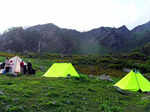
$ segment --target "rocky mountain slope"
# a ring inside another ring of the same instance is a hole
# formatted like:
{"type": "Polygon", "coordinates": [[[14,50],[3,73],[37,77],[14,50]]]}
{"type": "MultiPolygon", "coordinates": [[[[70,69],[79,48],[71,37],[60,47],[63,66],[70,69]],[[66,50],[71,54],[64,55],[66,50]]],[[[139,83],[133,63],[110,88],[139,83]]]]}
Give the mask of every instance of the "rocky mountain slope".
{"type": "Polygon", "coordinates": [[[81,32],[74,30],[61,28],[51,23],[49,24],[38,25],[34,26],[24,29],[20,27],[13,28],[6,32],[1,35],[0,36],[0,40],[1,42],[0,47],[0,51],[15,52],[40,52],[61,53],[65,53],[69,54],[73,53],[88,54],[102,54],[110,52],[127,52],[137,47],[142,46],[147,43],[150,42],[150,22],[147,23],[139,26],[130,31],[126,26],[119,27],[121,28],[102,27],[86,32],[81,32]]]}

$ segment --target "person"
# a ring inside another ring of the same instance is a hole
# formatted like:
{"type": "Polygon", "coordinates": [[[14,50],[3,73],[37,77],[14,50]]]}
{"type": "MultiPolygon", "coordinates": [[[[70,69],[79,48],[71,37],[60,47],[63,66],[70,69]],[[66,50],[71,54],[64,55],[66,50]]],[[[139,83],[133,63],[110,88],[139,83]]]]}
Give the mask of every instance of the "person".
{"type": "Polygon", "coordinates": [[[5,62],[4,61],[1,65],[1,69],[4,69],[5,66],[5,62]]]}
{"type": "Polygon", "coordinates": [[[23,59],[20,63],[21,73],[24,73],[24,64],[23,59]]]}
{"type": "Polygon", "coordinates": [[[9,58],[7,57],[5,61],[5,67],[6,73],[9,72],[10,67],[9,64],[9,58]]]}
{"type": "Polygon", "coordinates": [[[24,63],[23,70],[23,74],[26,74],[27,72],[27,65],[28,64],[24,63]]]}
{"type": "Polygon", "coordinates": [[[32,67],[32,63],[30,62],[27,63],[28,73],[31,74],[35,74],[36,72],[32,67]]]}
{"type": "Polygon", "coordinates": [[[9,58],[7,57],[5,61],[5,67],[6,73],[9,72],[10,67],[9,64],[9,58]]]}
{"type": "Polygon", "coordinates": [[[30,74],[32,74],[32,66],[31,62],[28,62],[27,65],[29,75],[30,74]]]}
{"type": "Polygon", "coordinates": [[[5,72],[5,68],[4,70],[5,64],[4,62],[0,64],[0,74],[6,73],[5,72]]]}

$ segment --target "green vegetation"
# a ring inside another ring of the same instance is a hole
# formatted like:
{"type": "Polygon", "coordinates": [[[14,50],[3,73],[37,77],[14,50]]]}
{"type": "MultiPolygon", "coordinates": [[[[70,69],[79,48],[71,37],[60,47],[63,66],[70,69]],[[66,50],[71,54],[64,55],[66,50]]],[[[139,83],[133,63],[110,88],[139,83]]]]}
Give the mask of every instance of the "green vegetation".
{"type": "Polygon", "coordinates": [[[146,54],[146,55],[150,55],[150,42],[146,44],[145,44],[143,48],[142,47],[142,52],[146,54]]]}
{"type": "Polygon", "coordinates": [[[146,98],[146,95],[138,93],[132,93],[126,96],[119,93],[112,87],[112,83],[106,81],[102,81],[95,78],[91,78],[93,79],[83,77],[83,75],[81,79],[77,79],[71,78],[72,79],[56,78],[44,78],[32,76],[24,76],[16,78],[4,76],[0,76],[0,97],[1,103],[0,101],[1,111],[4,112],[50,112],[48,111],[55,112],[97,112],[101,111],[108,112],[123,112],[129,108],[130,108],[130,112],[135,112],[135,107],[133,106],[136,106],[137,112],[141,112],[141,109],[146,109],[149,104],[150,103],[146,100],[148,99],[140,100],[145,96],[146,98]]]}
{"type": "MultiPolygon", "coordinates": [[[[26,61],[32,61],[33,66],[36,70],[36,75],[30,76],[28,75],[24,76],[22,75],[18,77],[14,77],[2,75],[0,77],[0,108],[1,106],[0,112],[130,112],[149,112],[150,98],[148,94],[144,93],[136,92],[132,92],[125,95],[118,92],[112,85],[127,73],[123,72],[122,69],[127,67],[128,68],[133,68],[137,67],[141,71],[148,77],[150,73],[149,69],[150,65],[149,57],[146,57],[146,61],[140,58],[134,58],[130,55],[111,56],[87,55],[81,55],[63,56],[56,54],[43,54],[38,56],[37,54],[30,54],[31,58],[26,58],[30,55],[26,55],[22,58],[26,61]],[[76,69],[80,74],[82,78],[47,78],[41,77],[48,69],[54,62],[70,62],[74,65],[76,69]],[[113,78],[114,82],[104,81],[99,79],[99,75],[103,74],[109,75],[113,78]],[[91,75],[92,73],[93,77],[89,77],[86,75],[91,75]]],[[[4,57],[0,57],[0,61],[4,61],[4,57]]]]}

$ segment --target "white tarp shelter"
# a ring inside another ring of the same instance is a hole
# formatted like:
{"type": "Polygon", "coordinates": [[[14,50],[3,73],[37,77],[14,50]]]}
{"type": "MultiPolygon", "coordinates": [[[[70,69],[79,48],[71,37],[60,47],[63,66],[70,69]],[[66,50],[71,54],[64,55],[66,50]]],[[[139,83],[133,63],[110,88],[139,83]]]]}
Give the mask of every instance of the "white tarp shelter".
{"type": "MultiPolygon", "coordinates": [[[[10,59],[9,60],[10,65],[11,69],[10,68],[10,73],[17,74],[21,72],[21,69],[20,64],[22,61],[22,59],[20,57],[16,56],[14,57],[13,57],[10,59]]],[[[26,64],[25,61],[24,64],[26,64]]]]}

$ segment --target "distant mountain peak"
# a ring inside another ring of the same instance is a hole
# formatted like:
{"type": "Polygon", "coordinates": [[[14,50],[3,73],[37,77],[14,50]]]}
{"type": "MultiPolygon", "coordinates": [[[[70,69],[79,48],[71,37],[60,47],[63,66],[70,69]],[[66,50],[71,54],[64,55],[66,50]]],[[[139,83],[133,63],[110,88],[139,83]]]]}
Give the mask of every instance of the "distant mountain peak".
{"type": "Polygon", "coordinates": [[[44,26],[53,27],[60,28],[58,26],[52,23],[46,23],[48,24],[43,24],[39,26],[44,26]]]}
{"type": "MultiPolygon", "coordinates": [[[[46,23],[46,24],[38,24],[38,25],[35,25],[35,26],[49,26],[49,27],[59,27],[52,23],[46,23]]],[[[33,26],[34,27],[34,26],[33,26]]]]}
{"type": "Polygon", "coordinates": [[[46,30],[55,30],[59,29],[59,27],[52,23],[49,23],[45,24],[41,24],[37,25],[27,28],[27,30],[33,30],[40,31],[43,30],[41,31],[46,30]]]}
{"type": "Polygon", "coordinates": [[[124,31],[129,31],[129,29],[124,25],[120,27],[117,29],[124,31]]]}

